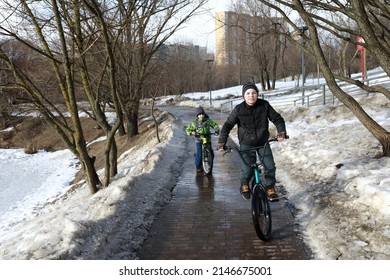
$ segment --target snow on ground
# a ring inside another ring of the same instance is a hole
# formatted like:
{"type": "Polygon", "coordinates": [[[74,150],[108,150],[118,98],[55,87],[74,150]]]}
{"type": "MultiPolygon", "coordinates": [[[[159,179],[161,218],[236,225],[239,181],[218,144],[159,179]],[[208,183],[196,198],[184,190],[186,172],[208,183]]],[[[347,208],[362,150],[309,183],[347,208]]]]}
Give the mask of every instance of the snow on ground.
{"type": "MultiPolygon", "coordinates": [[[[176,122],[172,120],[160,126],[162,143],[158,144],[154,136],[154,131],[150,130],[149,141],[140,147],[132,148],[120,157],[118,167],[119,173],[113,180],[109,187],[101,190],[92,196],[86,186],[66,193],[62,198],[48,204],[33,217],[24,216],[24,220],[16,224],[1,223],[0,248],[0,259],[132,259],[136,258],[135,252],[147,235],[147,230],[161,206],[170,200],[171,190],[179,173],[181,164],[185,159],[185,150],[176,148],[184,144],[185,138],[176,122]]],[[[32,165],[44,167],[47,159],[31,156],[32,165]]],[[[56,188],[62,183],[53,179],[51,187],[56,188]]],[[[18,178],[11,173],[7,181],[11,181],[18,178]]],[[[25,186],[18,185],[19,188],[29,188],[28,182],[25,186]]],[[[35,175],[29,174],[33,179],[35,175]]]]}
{"type": "Polygon", "coordinates": [[[49,153],[44,151],[40,151],[36,154],[26,154],[23,149],[2,149],[0,152],[0,168],[1,172],[0,181],[0,236],[7,233],[9,229],[8,225],[13,225],[23,219],[31,218],[41,210],[45,203],[53,201],[65,193],[69,188],[69,184],[75,177],[78,170],[78,162],[70,151],[66,150],[49,153]]]}
{"type": "MultiPolygon", "coordinates": [[[[390,259],[390,158],[374,159],[381,149],[376,141],[363,126],[344,106],[332,107],[320,107],[302,110],[300,115],[292,114],[286,114],[288,130],[291,138],[286,145],[275,147],[276,159],[278,166],[278,178],[285,187],[288,193],[289,201],[299,210],[298,221],[304,230],[305,237],[318,259],[390,259]]],[[[370,103],[369,113],[374,115],[376,120],[384,127],[390,130],[390,101],[378,96],[367,98],[364,102],[370,103]],[[382,110],[377,110],[383,105],[382,110]]]]}
{"type": "MultiPolygon", "coordinates": [[[[290,98],[288,103],[282,102],[283,97],[270,95],[266,97],[285,119],[290,140],[272,145],[276,159],[278,180],[290,202],[297,210],[297,221],[301,228],[305,242],[313,249],[315,259],[390,260],[390,158],[375,158],[381,149],[380,145],[346,108],[339,104],[308,107],[292,105],[290,98]]],[[[0,259],[137,259],[135,251],[140,247],[159,208],[170,199],[170,192],[179,173],[181,163],[186,160],[184,149],[177,149],[185,140],[180,122],[173,120],[161,128],[163,141],[158,145],[152,136],[144,146],[128,151],[119,161],[119,173],[108,187],[91,196],[86,186],[70,192],[40,208],[35,208],[34,215],[18,215],[17,206],[5,215],[15,214],[13,222],[9,223],[2,210],[0,220],[0,259]],[[145,197],[151,191],[157,195],[145,197]]],[[[22,190],[30,188],[29,182],[37,180],[38,175],[46,190],[51,189],[62,190],[64,182],[70,182],[69,178],[54,176],[52,171],[44,174],[5,172],[2,166],[2,180],[8,183],[6,190],[0,185],[1,194],[15,189],[22,190]]],[[[364,97],[364,107],[380,125],[390,131],[390,101],[379,94],[364,97]]],[[[211,107],[207,98],[209,93],[196,93],[183,95],[188,99],[178,105],[196,106],[201,104],[206,108],[220,108],[220,104],[226,102],[223,98],[229,94],[240,96],[241,86],[213,92],[214,99],[211,107]]],[[[49,159],[58,156],[50,154],[22,155],[15,149],[15,158],[21,157],[30,161],[31,166],[37,167],[50,161],[54,169],[57,163],[64,172],[75,172],[76,167],[71,156],[62,156],[66,164],[49,159]]],[[[1,150],[0,155],[10,166],[13,162],[7,153],[11,150],[1,150]]],[[[57,197],[59,193],[43,195],[39,191],[40,201],[57,197]]],[[[8,205],[15,205],[18,199],[9,194],[8,205]]],[[[291,83],[278,83],[279,87],[291,87],[291,83]]],[[[163,102],[172,101],[173,97],[166,97],[163,102]]],[[[30,196],[39,193],[32,189],[30,196]]],[[[233,102],[243,101],[239,98],[233,102]]]]}

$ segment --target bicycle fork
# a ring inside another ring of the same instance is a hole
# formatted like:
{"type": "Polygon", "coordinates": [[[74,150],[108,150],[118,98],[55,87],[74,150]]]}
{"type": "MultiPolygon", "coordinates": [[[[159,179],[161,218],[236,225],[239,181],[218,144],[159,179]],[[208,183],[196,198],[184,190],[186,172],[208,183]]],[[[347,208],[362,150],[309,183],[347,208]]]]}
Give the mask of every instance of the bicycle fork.
{"type": "Polygon", "coordinates": [[[254,170],[254,182],[253,186],[257,185],[261,183],[265,180],[264,176],[264,167],[261,163],[259,155],[257,149],[256,152],[256,162],[254,170]]]}

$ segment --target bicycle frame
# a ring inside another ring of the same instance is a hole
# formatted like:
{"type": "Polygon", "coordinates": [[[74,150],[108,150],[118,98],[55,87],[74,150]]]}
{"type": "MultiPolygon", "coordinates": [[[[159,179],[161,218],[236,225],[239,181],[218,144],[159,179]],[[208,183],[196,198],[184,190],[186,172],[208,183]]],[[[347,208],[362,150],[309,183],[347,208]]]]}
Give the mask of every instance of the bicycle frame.
{"type": "MultiPolygon", "coordinates": [[[[261,160],[260,159],[259,153],[257,149],[256,150],[256,162],[254,167],[253,165],[254,175],[254,183],[257,184],[261,183],[264,179],[264,167],[262,161],[263,157],[264,159],[264,154],[263,156],[261,160]]],[[[265,153],[265,147],[264,149],[264,153],[265,153]]]]}
{"type": "Polygon", "coordinates": [[[232,149],[237,151],[243,163],[252,168],[254,172],[254,178],[251,185],[250,189],[252,198],[252,218],[255,230],[260,240],[266,241],[270,240],[272,232],[272,224],[271,209],[269,203],[268,198],[264,184],[262,182],[264,179],[265,174],[264,169],[267,168],[263,165],[263,161],[265,154],[266,148],[269,143],[278,140],[274,138],[269,140],[268,140],[264,146],[256,147],[246,150],[240,150],[236,147],[228,147],[228,150],[224,154],[231,152],[232,149]],[[246,151],[250,151],[255,149],[256,157],[256,161],[252,164],[248,164],[243,157],[242,153],[246,151]],[[264,148],[262,158],[260,155],[258,149],[264,148]]]}
{"type": "Polygon", "coordinates": [[[193,137],[201,139],[202,145],[204,145],[208,143],[212,143],[210,142],[208,142],[207,136],[215,135],[215,133],[210,133],[206,135],[204,134],[198,134],[198,133],[193,137]]]}
{"type": "Polygon", "coordinates": [[[265,155],[266,147],[270,145],[268,144],[271,142],[277,141],[277,139],[276,138],[272,138],[268,140],[264,146],[259,146],[244,150],[240,150],[233,146],[226,147],[229,149],[224,153],[224,155],[232,150],[234,150],[239,154],[240,158],[244,164],[253,169],[254,173],[253,177],[254,177],[253,185],[262,183],[264,180],[264,169],[266,168],[263,163],[263,160],[265,155]],[[243,153],[249,151],[255,151],[256,155],[256,159],[255,163],[251,164],[247,163],[244,158],[242,154],[243,153]],[[259,150],[260,149],[264,149],[262,154],[260,157],[259,150]]]}
{"type": "Polygon", "coordinates": [[[206,175],[210,175],[212,173],[213,165],[213,154],[211,146],[211,141],[208,141],[208,137],[207,136],[211,135],[215,135],[215,133],[209,133],[211,134],[203,135],[197,134],[194,136],[201,139],[202,147],[201,155],[202,161],[203,170],[206,175]]]}

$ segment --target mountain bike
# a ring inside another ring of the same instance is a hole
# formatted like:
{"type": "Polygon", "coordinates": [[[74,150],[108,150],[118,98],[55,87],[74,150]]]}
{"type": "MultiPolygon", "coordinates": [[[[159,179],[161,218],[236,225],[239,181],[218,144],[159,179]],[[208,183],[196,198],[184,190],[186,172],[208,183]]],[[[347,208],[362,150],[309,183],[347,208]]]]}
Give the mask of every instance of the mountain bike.
{"type": "Polygon", "coordinates": [[[195,135],[196,138],[200,138],[202,143],[202,148],[201,152],[202,164],[203,170],[206,175],[210,175],[212,173],[214,156],[211,145],[211,142],[208,141],[207,136],[212,135],[219,135],[216,133],[209,133],[208,135],[198,134],[195,135]]]}
{"type": "MultiPolygon", "coordinates": [[[[270,138],[264,146],[255,147],[247,150],[241,150],[235,146],[226,146],[226,151],[224,154],[231,152],[233,150],[237,152],[241,159],[244,164],[254,169],[254,176],[251,184],[250,185],[250,190],[252,199],[251,202],[252,218],[255,230],[260,240],[267,241],[271,238],[272,228],[272,221],[271,210],[267,193],[267,189],[262,182],[265,182],[265,167],[263,163],[263,160],[265,152],[265,147],[272,142],[277,141],[277,138],[270,138]],[[256,155],[256,162],[252,164],[248,164],[243,157],[243,152],[254,151],[256,155]],[[263,153],[264,154],[260,155],[259,149],[263,149],[263,153]]],[[[286,135],[286,139],[288,138],[286,135]]]]}

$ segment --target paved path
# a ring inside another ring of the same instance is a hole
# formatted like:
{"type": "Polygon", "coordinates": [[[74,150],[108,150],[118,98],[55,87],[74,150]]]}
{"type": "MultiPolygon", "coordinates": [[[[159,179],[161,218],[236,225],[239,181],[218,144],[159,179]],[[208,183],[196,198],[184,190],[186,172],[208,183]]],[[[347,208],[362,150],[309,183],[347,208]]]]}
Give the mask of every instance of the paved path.
{"type": "MultiPolygon", "coordinates": [[[[150,260],[154,259],[163,260],[170,260],[174,259],[183,260],[266,259],[293,259],[298,260],[309,259],[310,255],[300,240],[286,199],[282,198],[279,202],[271,204],[273,223],[273,239],[267,242],[259,241],[252,223],[250,201],[244,200],[239,193],[239,180],[240,160],[237,154],[233,153],[224,156],[216,152],[213,174],[209,176],[197,173],[194,166],[193,155],[196,149],[192,138],[188,137],[187,148],[189,152],[188,159],[184,164],[182,174],[173,191],[173,198],[163,209],[155,221],[147,238],[138,254],[141,259],[150,260]]],[[[216,138],[212,145],[216,145],[216,138]]]]}

